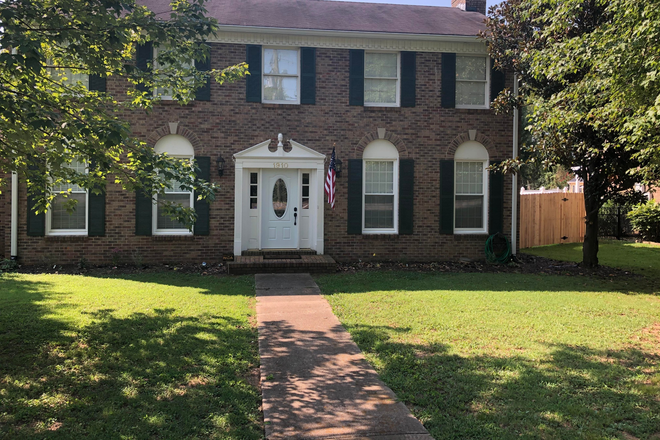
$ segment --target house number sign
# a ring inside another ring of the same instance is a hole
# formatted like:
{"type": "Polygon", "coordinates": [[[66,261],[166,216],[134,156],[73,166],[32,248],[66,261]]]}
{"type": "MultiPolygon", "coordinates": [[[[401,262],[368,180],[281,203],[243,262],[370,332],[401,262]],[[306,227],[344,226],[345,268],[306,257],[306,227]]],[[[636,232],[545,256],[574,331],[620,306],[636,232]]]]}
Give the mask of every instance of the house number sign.
{"type": "Polygon", "coordinates": [[[284,162],[275,162],[274,164],[274,168],[288,168],[289,166],[289,164],[284,162]]]}

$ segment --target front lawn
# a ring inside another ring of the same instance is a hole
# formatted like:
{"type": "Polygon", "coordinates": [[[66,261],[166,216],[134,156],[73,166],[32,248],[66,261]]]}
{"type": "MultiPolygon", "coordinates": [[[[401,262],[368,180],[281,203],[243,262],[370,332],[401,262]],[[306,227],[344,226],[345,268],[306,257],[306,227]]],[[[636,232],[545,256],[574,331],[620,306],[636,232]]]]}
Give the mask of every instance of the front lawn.
{"type": "Polygon", "coordinates": [[[0,439],[262,439],[258,375],[253,374],[258,364],[256,327],[252,326],[254,289],[252,278],[221,278],[164,273],[133,275],[115,279],[64,275],[0,275],[0,439]]]}
{"type": "Polygon", "coordinates": [[[317,281],[339,318],[381,377],[409,407],[436,439],[507,439],[520,438],[575,439],[660,438],[660,298],[652,295],[623,293],[614,282],[583,277],[569,277],[540,275],[472,273],[450,274],[395,272],[363,272],[354,274],[320,276],[317,281]]]}
{"type": "MultiPolygon", "coordinates": [[[[601,265],[630,270],[638,274],[657,279],[660,284],[660,244],[647,244],[605,239],[600,239],[598,258],[601,265]]],[[[558,260],[578,262],[582,261],[582,243],[563,244],[551,245],[522,249],[521,252],[558,260]]]]}

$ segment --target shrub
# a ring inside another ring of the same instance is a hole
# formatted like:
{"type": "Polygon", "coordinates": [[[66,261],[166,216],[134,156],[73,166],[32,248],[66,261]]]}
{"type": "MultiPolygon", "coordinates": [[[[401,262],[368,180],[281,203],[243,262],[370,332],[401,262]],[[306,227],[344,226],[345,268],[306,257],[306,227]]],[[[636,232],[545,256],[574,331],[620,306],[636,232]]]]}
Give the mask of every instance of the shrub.
{"type": "Polygon", "coordinates": [[[10,272],[16,270],[19,266],[17,261],[15,260],[7,259],[4,259],[0,260],[0,273],[5,272],[10,272]]]}
{"type": "Polygon", "coordinates": [[[644,239],[652,241],[660,241],[660,205],[654,201],[651,200],[646,203],[638,205],[628,213],[628,216],[634,229],[639,231],[639,232],[644,239]]]}

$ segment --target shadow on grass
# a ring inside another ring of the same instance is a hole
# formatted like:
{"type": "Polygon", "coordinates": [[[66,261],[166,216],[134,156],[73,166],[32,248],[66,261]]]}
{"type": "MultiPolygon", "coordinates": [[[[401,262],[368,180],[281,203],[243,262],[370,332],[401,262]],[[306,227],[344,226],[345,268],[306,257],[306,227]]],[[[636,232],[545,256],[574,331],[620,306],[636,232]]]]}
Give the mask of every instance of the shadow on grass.
{"type": "Polygon", "coordinates": [[[62,439],[85,438],[101,439],[142,438],[174,439],[195,438],[262,439],[259,389],[251,381],[251,369],[258,365],[255,330],[244,320],[212,313],[196,316],[177,316],[174,309],[166,308],[116,318],[113,307],[91,312],[92,324],[77,326],[52,316],[53,305],[42,305],[58,293],[46,283],[0,279],[0,291],[5,300],[0,315],[0,439],[62,439]]]}
{"type": "Polygon", "coordinates": [[[660,356],[633,348],[621,350],[599,350],[563,345],[552,346],[547,357],[535,359],[516,354],[507,357],[477,356],[464,357],[450,353],[449,347],[439,343],[432,346],[393,342],[389,335],[394,331],[407,331],[388,327],[373,327],[360,325],[349,330],[361,349],[376,366],[380,376],[409,407],[436,439],[486,439],[531,438],[573,439],[578,438],[620,438],[625,435],[635,436],[625,438],[660,438],[660,374],[658,370],[660,356]],[[655,371],[657,381],[648,381],[649,371],[655,371]]]}
{"type": "Polygon", "coordinates": [[[380,272],[374,271],[328,275],[320,275],[315,277],[324,294],[329,295],[337,293],[361,293],[379,291],[424,291],[428,290],[457,291],[482,291],[505,292],[516,291],[561,292],[572,291],[595,292],[608,291],[629,294],[651,294],[658,293],[655,280],[636,277],[604,279],[587,276],[566,276],[560,275],[505,273],[445,273],[394,271],[380,272]]]}

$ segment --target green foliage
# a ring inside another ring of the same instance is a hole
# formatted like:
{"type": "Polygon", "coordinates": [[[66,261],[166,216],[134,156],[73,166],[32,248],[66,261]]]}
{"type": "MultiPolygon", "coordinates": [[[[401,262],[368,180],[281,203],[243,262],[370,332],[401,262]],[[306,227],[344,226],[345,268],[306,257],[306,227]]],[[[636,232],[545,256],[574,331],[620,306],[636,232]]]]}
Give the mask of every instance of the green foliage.
{"type": "MultiPolygon", "coordinates": [[[[496,100],[496,108],[503,112],[514,106],[526,106],[528,110],[523,121],[535,141],[530,146],[533,158],[547,166],[577,167],[576,173],[584,182],[585,203],[587,214],[584,263],[590,266],[597,264],[597,233],[598,211],[603,203],[622,194],[634,192],[634,183],[649,182],[660,178],[660,117],[650,116],[660,113],[660,44],[660,7],[657,2],[641,2],[630,0],[510,0],[490,8],[486,31],[482,35],[497,66],[514,72],[520,80],[520,95],[517,100],[506,90],[496,100]]],[[[520,167],[519,159],[505,163],[503,167],[520,167]]]]}
{"type": "MultiPolygon", "coordinates": [[[[193,189],[199,198],[212,199],[217,186],[197,179],[194,165],[154,154],[154,150],[132,134],[128,119],[137,112],[150,111],[159,98],[149,91],[155,88],[174,90],[173,97],[182,105],[194,98],[194,91],[212,77],[218,83],[231,82],[246,75],[245,63],[217,70],[199,71],[194,68],[194,60],[203,60],[209,56],[209,46],[203,43],[217,31],[217,20],[205,16],[204,0],[172,1],[168,10],[152,12],[134,0],[44,0],[10,0],[0,2],[0,151],[0,174],[16,171],[27,183],[29,193],[37,198],[36,210],[45,211],[56,195],[52,187],[64,182],[80,185],[96,193],[103,190],[106,180],[117,183],[127,190],[141,189],[150,194],[160,193],[175,180],[185,190],[193,189]],[[69,81],[70,74],[87,74],[114,79],[121,77],[130,85],[141,84],[142,88],[128,87],[128,96],[117,96],[88,90],[84,83],[69,81]],[[151,42],[160,48],[153,62],[144,70],[137,69],[134,60],[136,45],[151,42]],[[89,173],[74,172],[65,166],[75,160],[83,160],[90,165],[89,173]]],[[[168,207],[165,211],[188,226],[195,221],[194,210],[168,207]]]]}
{"type": "Polygon", "coordinates": [[[7,272],[11,272],[15,270],[19,267],[18,262],[15,260],[7,259],[4,259],[0,260],[0,273],[7,272]]]}
{"type": "Polygon", "coordinates": [[[657,343],[651,333],[656,330],[660,304],[656,296],[643,294],[629,295],[616,290],[620,285],[603,280],[580,277],[475,273],[453,274],[395,272],[362,272],[318,277],[318,283],[337,316],[380,376],[436,439],[509,439],[520,438],[575,439],[651,438],[657,431],[660,414],[660,366],[655,355],[657,343]]]}
{"type": "Polygon", "coordinates": [[[101,278],[80,276],[4,274],[0,278],[0,438],[21,440],[50,438],[65,439],[259,439],[263,438],[260,392],[252,380],[258,364],[257,329],[252,325],[254,286],[251,277],[219,278],[169,273],[132,275],[121,278],[101,278]]]}
{"type": "Polygon", "coordinates": [[[630,220],[633,228],[638,231],[644,239],[653,241],[660,242],[660,205],[653,200],[649,200],[647,203],[638,205],[628,213],[628,217],[630,220]]]}

